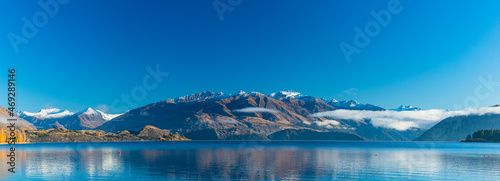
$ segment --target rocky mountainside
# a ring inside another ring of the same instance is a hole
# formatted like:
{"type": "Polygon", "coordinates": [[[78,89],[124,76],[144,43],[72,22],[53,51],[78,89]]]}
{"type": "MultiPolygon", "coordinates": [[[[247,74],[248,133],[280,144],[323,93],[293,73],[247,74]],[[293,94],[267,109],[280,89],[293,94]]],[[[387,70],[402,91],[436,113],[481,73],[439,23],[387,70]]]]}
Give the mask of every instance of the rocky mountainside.
{"type": "MultiPolygon", "coordinates": [[[[10,111],[2,107],[0,107],[0,143],[7,143],[10,132],[7,127],[8,126],[9,126],[11,122],[10,122],[6,119],[12,119],[10,115],[10,111]]],[[[16,136],[16,141],[19,142],[27,142],[28,140],[26,139],[25,132],[27,130],[36,130],[36,129],[32,124],[25,120],[16,116],[14,117],[18,120],[15,122],[16,128],[16,132],[15,130],[16,136]]]]}
{"type": "Polygon", "coordinates": [[[415,139],[415,141],[459,141],[467,137],[467,135],[471,134],[478,130],[500,129],[500,114],[485,114],[483,115],[478,115],[458,116],[450,117],[443,120],[428,130],[424,132],[421,136],[415,139]]]}
{"type": "Polygon", "coordinates": [[[335,132],[352,134],[368,140],[411,140],[423,131],[419,129],[403,131],[372,126],[369,120],[364,121],[344,120],[329,120],[321,117],[310,117],[313,113],[329,111],[337,109],[374,110],[386,110],[377,106],[360,104],[356,102],[344,103],[327,103],[322,99],[290,91],[282,91],[268,95],[255,92],[248,93],[241,91],[233,94],[215,93],[206,91],[200,93],[167,100],[147,105],[130,111],[96,128],[110,132],[128,130],[137,131],[146,125],[151,125],[159,128],[168,130],[173,133],[180,133],[191,139],[229,140],[248,139],[258,140],[263,139],[268,139],[268,135],[287,129],[302,129],[320,132],[335,132]]]}
{"type": "Polygon", "coordinates": [[[93,129],[114,118],[122,114],[107,114],[101,111],[89,108],[85,110],[75,113],[71,112],[67,110],[63,111],[59,109],[55,108],[50,108],[48,109],[43,109],[39,112],[35,113],[25,112],[27,111],[18,113],[20,117],[25,119],[34,125],[37,129],[51,129],[55,125],[60,128],[77,130],[88,129],[93,129]]]}

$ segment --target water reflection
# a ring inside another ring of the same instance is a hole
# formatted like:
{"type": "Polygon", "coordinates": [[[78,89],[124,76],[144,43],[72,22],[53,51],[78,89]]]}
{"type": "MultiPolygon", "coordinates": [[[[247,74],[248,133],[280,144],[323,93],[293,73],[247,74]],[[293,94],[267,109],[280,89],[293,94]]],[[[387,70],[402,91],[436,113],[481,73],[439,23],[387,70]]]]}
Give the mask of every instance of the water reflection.
{"type": "MultiPolygon", "coordinates": [[[[193,179],[234,179],[269,180],[296,179],[419,179],[466,179],[497,180],[500,176],[500,168],[496,167],[499,162],[500,152],[497,145],[450,143],[440,143],[430,148],[417,146],[413,143],[388,144],[384,143],[359,143],[355,144],[341,143],[313,143],[297,142],[249,144],[242,142],[218,142],[214,143],[196,142],[186,143],[103,143],[90,146],[82,146],[78,144],[45,144],[25,145],[19,146],[17,153],[17,169],[15,174],[8,173],[6,164],[1,164],[0,177],[11,179],[70,179],[74,180],[105,179],[109,178],[120,179],[146,178],[176,180],[193,179]]],[[[3,153],[0,157],[1,163],[6,163],[7,158],[3,153]]],[[[7,147],[0,147],[4,153],[7,147]]]]}

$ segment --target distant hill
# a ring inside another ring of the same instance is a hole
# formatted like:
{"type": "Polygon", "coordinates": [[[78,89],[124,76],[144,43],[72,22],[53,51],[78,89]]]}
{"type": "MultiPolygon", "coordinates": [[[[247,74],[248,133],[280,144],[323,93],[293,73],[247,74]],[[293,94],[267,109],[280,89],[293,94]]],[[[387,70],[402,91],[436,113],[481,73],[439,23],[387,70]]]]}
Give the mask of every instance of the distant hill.
{"type": "Polygon", "coordinates": [[[483,115],[476,115],[460,116],[450,117],[445,119],[441,121],[431,128],[423,133],[420,137],[416,138],[415,141],[459,141],[462,139],[466,138],[466,136],[473,133],[478,130],[485,129],[500,129],[500,114],[485,114],[483,115]]]}
{"type": "Polygon", "coordinates": [[[471,135],[469,135],[463,140],[461,141],[468,142],[500,142],[500,129],[491,129],[489,130],[479,130],[473,133],[471,137],[471,135]]]}

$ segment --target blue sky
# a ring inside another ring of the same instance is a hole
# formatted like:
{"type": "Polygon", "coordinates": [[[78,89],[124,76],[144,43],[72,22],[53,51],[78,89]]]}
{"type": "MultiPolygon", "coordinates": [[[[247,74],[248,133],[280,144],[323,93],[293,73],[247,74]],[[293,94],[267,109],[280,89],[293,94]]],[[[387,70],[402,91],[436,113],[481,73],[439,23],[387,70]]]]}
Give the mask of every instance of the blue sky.
{"type": "MultiPolygon", "coordinates": [[[[146,68],[159,66],[162,71],[170,73],[156,88],[147,91],[145,98],[135,102],[139,106],[184,95],[205,91],[233,93],[239,90],[256,91],[267,94],[281,90],[293,90],[312,96],[341,100],[356,100],[389,108],[410,104],[424,108],[452,109],[462,107],[484,107],[500,103],[500,86],[492,86],[488,90],[479,79],[491,76],[493,81],[500,81],[498,48],[500,44],[500,2],[494,1],[475,2],[465,1],[399,1],[400,13],[392,14],[388,26],[380,26],[379,32],[371,38],[369,43],[351,56],[351,60],[347,61],[339,45],[344,42],[354,46],[355,26],[364,30],[367,24],[376,20],[369,12],[388,11],[388,4],[397,2],[388,0],[366,1],[284,1],[244,0],[239,4],[230,5],[226,0],[219,1],[233,9],[223,13],[223,21],[218,15],[212,0],[202,1],[104,1],[72,1],[59,7],[59,11],[52,16],[47,15],[48,22],[37,28],[38,32],[25,43],[19,44],[17,54],[9,38],[9,32],[23,37],[24,16],[30,21],[43,10],[36,1],[28,2],[11,1],[2,3],[0,14],[0,34],[4,35],[0,40],[2,68],[6,76],[1,76],[1,82],[6,82],[7,68],[14,67],[18,70],[18,110],[35,111],[48,107],[55,107],[77,111],[90,107],[96,108],[111,104],[123,95],[129,95],[137,86],[141,87],[144,77],[148,75],[146,68]]],[[[6,95],[5,88],[0,90],[0,95],[6,95]]],[[[6,100],[0,106],[6,107],[6,100]]]]}

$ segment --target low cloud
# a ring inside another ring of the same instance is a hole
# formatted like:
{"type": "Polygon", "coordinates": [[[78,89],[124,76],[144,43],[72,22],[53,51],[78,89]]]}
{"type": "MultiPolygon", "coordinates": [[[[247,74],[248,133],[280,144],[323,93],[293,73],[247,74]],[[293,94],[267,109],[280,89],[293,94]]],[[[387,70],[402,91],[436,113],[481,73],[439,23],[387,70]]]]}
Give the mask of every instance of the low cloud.
{"type": "Polygon", "coordinates": [[[275,110],[266,108],[252,107],[248,107],[246,108],[233,110],[233,112],[241,112],[245,113],[260,112],[279,113],[277,112],[279,111],[275,110]]]}
{"type": "Polygon", "coordinates": [[[467,109],[460,111],[450,111],[437,109],[414,111],[394,111],[390,110],[382,111],[354,110],[346,110],[342,109],[333,111],[323,112],[312,114],[313,117],[329,117],[337,119],[356,120],[370,120],[371,124],[376,127],[394,128],[394,129],[402,131],[406,130],[412,127],[423,128],[429,128],[445,118],[456,116],[469,115],[500,114],[500,107],[486,107],[488,108],[471,109],[467,109]]]}
{"type": "Polygon", "coordinates": [[[319,126],[320,126],[330,129],[349,129],[354,130],[354,128],[351,128],[346,126],[340,125],[342,124],[338,121],[334,120],[325,120],[321,121],[315,121],[314,123],[318,125],[319,126]]]}
{"type": "Polygon", "coordinates": [[[339,126],[340,124],[340,122],[333,120],[325,120],[321,121],[316,121],[315,123],[319,126],[339,126]]]}

